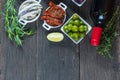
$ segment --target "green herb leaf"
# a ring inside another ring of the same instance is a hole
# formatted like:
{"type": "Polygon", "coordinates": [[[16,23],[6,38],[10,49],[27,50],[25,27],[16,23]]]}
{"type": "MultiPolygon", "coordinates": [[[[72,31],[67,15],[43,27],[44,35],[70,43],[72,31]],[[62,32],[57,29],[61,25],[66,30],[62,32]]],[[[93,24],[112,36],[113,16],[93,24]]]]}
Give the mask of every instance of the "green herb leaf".
{"type": "Polygon", "coordinates": [[[20,25],[18,21],[17,11],[15,7],[16,3],[16,0],[7,0],[6,7],[5,5],[6,9],[4,14],[5,18],[5,27],[4,27],[6,32],[8,33],[8,37],[10,40],[14,40],[15,41],[17,45],[22,45],[23,37],[27,35],[28,36],[33,34],[33,30],[28,30],[27,32],[24,28],[25,26],[20,25]]]}
{"type": "Polygon", "coordinates": [[[119,9],[119,7],[117,7],[116,6],[115,11],[112,18],[110,20],[104,29],[102,36],[101,43],[101,45],[97,47],[97,52],[101,55],[105,57],[113,58],[112,57],[113,54],[112,53],[113,44],[115,37],[119,36],[118,35],[117,24],[119,9]]]}

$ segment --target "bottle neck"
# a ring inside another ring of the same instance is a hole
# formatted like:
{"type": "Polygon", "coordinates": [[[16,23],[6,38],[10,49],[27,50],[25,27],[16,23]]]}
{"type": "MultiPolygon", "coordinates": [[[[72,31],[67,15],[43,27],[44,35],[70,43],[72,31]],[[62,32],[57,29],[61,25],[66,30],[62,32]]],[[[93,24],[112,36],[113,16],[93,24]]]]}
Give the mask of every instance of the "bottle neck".
{"type": "Polygon", "coordinates": [[[103,26],[105,25],[103,24],[95,24],[94,27],[105,28],[103,26]]]}
{"type": "Polygon", "coordinates": [[[104,26],[109,20],[112,16],[113,10],[114,0],[93,0],[93,2],[91,8],[90,14],[92,19],[96,26],[104,26]]]}
{"type": "Polygon", "coordinates": [[[100,27],[104,26],[107,21],[107,16],[101,13],[97,14],[94,14],[97,12],[94,13],[94,11],[92,15],[93,15],[92,19],[95,25],[98,26],[102,26],[100,27]]]}

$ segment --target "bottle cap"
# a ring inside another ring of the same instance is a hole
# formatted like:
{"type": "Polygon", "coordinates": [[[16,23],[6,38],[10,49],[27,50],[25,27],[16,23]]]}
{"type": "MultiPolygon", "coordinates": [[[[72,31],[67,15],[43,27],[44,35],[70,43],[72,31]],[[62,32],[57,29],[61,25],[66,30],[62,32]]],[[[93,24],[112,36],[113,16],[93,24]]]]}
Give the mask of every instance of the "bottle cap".
{"type": "Polygon", "coordinates": [[[96,26],[93,27],[93,28],[91,40],[90,41],[91,45],[95,46],[99,46],[100,44],[101,37],[103,29],[103,28],[96,26]]]}

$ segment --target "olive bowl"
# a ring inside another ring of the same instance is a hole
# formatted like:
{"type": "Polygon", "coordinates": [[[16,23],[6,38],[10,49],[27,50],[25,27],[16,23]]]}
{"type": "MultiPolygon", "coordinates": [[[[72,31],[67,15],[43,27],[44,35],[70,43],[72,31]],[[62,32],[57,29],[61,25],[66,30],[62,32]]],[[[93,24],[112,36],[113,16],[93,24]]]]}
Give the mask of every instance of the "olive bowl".
{"type": "Polygon", "coordinates": [[[61,27],[61,30],[66,36],[69,37],[75,44],[78,44],[80,41],[83,40],[90,31],[93,28],[81,17],[77,13],[75,13],[67,20],[67,22],[61,27]],[[78,26],[77,26],[78,28],[75,29],[75,30],[73,26],[76,26],[75,24],[75,20],[73,20],[75,17],[74,17],[75,14],[77,16],[78,19],[75,19],[80,21],[78,26]],[[78,33],[76,34],[77,35],[79,36],[77,40],[74,38],[75,37],[75,33],[78,33]],[[81,25],[83,28],[85,30],[86,27],[86,31],[84,31],[82,32],[81,30],[82,30],[81,25]],[[70,24],[73,24],[71,27],[69,27],[70,24]],[[73,23],[70,23],[70,21],[72,21],[73,20],[73,23]],[[84,36],[82,36],[83,33],[84,32],[84,36]],[[71,33],[71,35],[69,33],[71,33]],[[69,29],[67,30],[67,29],[69,29]],[[83,27],[84,26],[84,27],[83,27]],[[80,28],[81,28],[81,29],[80,28]],[[81,32],[80,31],[81,31],[81,32]],[[74,35],[73,35],[74,34],[74,35]],[[80,35],[81,35],[81,36],[80,35]],[[82,37],[81,36],[82,36],[82,37]]]}

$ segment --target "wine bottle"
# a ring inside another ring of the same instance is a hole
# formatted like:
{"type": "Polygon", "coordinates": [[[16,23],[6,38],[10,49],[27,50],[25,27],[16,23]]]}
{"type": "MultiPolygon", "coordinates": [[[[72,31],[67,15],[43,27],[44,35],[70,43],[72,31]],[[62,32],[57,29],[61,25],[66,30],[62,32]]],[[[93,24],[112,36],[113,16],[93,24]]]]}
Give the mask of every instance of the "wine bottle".
{"type": "Polygon", "coordinates": [[[91,45],[95,46],[99,46],[100,45],[100,41],[102,36],[102,33],[106,23],[109,21],[112,16],[114,3],[116,1],[112,0],[93,0],[93,2],[91,8],[90,15],[91,13],[91,19],[93,20],[94,24],[92,34],[91,40],[90,41],[91,45]]]}

